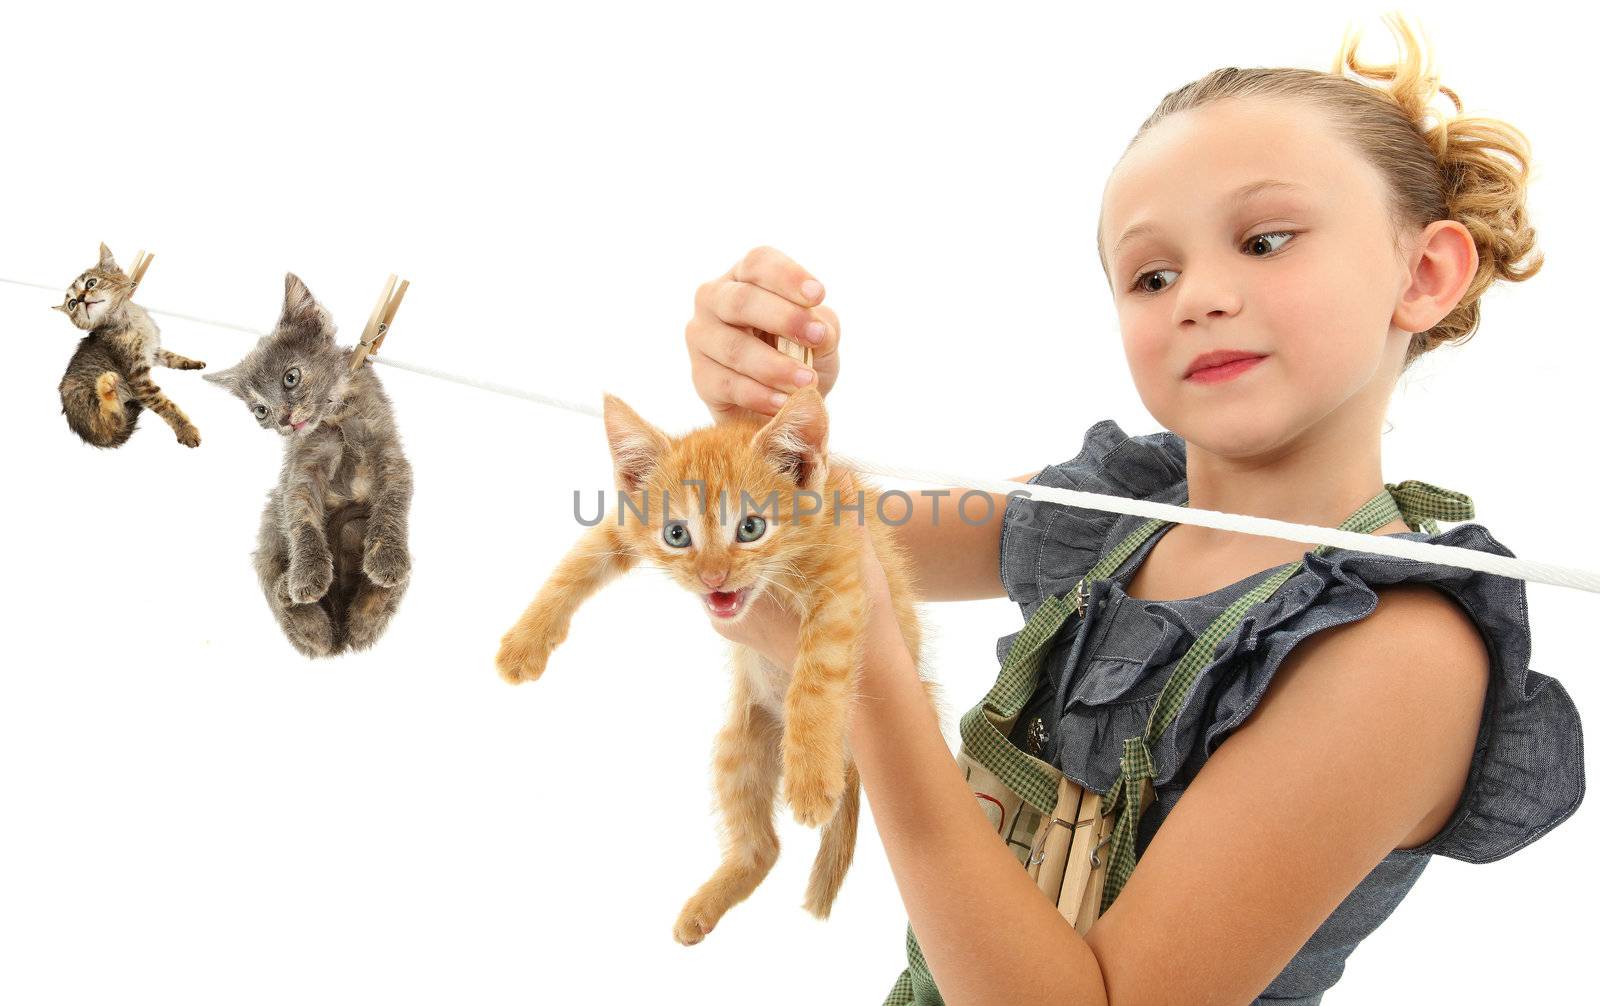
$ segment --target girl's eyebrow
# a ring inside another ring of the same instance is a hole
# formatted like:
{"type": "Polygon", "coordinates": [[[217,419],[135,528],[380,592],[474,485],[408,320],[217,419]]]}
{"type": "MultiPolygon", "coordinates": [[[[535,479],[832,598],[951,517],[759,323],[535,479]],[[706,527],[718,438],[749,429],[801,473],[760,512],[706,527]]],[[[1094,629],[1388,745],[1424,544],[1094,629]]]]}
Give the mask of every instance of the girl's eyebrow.
{"type": "MultiPolygon", "coordinates": [[[[1277,179],[1267,178],[1248,183],[1236,189],[1223,198],[1222,203],[1227,206],[1236,206],[1265,193],[1280,190],[1308,194],[1311,190],[1306,186],[1298,183],[1277,179]]],[[[1145,221],[1130,226],[1119,239],[1113,248],[1110,257],[1114,259],[1124,246],[1135,238],[1144,234],[1158,232],[1159,228],[1153,222],[1145,221]]]]}

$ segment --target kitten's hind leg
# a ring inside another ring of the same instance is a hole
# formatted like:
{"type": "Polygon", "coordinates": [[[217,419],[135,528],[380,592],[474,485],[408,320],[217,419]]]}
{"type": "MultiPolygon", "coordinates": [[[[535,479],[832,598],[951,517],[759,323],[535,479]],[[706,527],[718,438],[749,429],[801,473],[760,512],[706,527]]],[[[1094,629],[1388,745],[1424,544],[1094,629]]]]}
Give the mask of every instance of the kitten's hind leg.
{"type": "Polygon", "coordinates": [[[153,411],[169,424],[181,444],[190,447],[197,447],[200,442],[199,432],[183,411],[165,395],[149,377],[149,368],[141,366],[130,375],[130,388],[142,406],[153,411]]]}
{"type": "Polygon", "coordinates": [[[365,650],[373,645],[383,633],[396,610],[408,583],[403,583],[393,587],[382,587],[363,576],[344,615],[345,643],[351,651],[365,650]]]}
{"type": "Polygon", "coordinates": [[[202,361],[194,360],[162,348],[159,352],[158,362],[163,366],[174,369],[186,370],[203,369],[206,364],[202,361]]]}
{"type": "Polygon", "coordinates": [[[270,507],[264,516],[258,550],[252,555],[261,586],[275,617],[288,641],[305,656],[313,658],[333,656],[338,650],[337,634],[325,608],[320,603],[296,604],[289,599],[287,583],[288,556],[286,543],[274,526],[270,507]]]}
{"type": "Polygon", "coordinates": [[[779,853],[779,842],[773,823],[780,766],[781,725],[775,715],[756,701],[749,676],[764,673],[757,654],[745,646],[733,646],[733,683],[729,719],[716,738],[713,767],[723,824],[723,851],[720,866],[685,904],[674,926],[674,937],[685,946],[699,943],[729,908],[747,898],[769,873],[779,853]]]}
{"type": "Polygon", "coordinates": [[[811,869],[804,909],[819,919],[828,919],[833,903],[852,861],[856,843],[860,793],[859,772],[852,760],[847,766],[844,792],[838,809],[822,830],[820,847],[811,869]]]}

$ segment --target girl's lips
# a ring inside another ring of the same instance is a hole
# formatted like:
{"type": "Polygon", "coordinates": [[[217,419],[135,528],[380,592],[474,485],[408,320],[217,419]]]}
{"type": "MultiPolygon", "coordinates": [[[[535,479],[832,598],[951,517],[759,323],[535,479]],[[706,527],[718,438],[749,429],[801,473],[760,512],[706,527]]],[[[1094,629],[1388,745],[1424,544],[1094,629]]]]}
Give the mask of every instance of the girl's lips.
{"type": "Polygon", "coordinates": [[[1263,360],[1265,356],[1258,356],[1232,361],[1228,363],[1195,371],[1184,379],[1200,383],[1217,383],[1229,380],[1245,372],[1263,360]]]}
{"type": "Polygon", "coordinates": [[[703,598],[708,609],[713,615],[723,618],[732,618],[741,611],[749,591],[747,587],[732,592],[724,591],[715,591],[704,594],[703,598]]]}

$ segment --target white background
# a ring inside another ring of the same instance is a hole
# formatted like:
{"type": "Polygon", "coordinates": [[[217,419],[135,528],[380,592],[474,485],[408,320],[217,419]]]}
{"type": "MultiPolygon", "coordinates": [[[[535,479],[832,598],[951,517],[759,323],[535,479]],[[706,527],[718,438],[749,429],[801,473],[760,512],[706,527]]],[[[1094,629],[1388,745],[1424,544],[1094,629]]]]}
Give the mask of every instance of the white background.
{"type": "MultiPolygon", "coordinates": [[[[595,403],[609,390],[675,433],[705,422],[681,343],[694,289],[757,243],[778,246],[815,271],[844,320],[844,375],[830,399],[836,449],[865,459],[1002,477],[1073,457],[1089,424],[1113,416],[1132,435],[1157,429],[1134,393],[1092,241],[1102,183],[1129,137],[1163,95],[1219,65],[1329,66],[1347,20],[1365,27],[1365,59],[1394,55],[1377,9],[1118,5],[1068,14],[1053,5],[571,5],[558,14],[460,1],[411,9],[83,3],[9,10],[0,48],[3,134],[0,275],[65,287],[106,240],[125,264],[141,246],[157,253],[141,302],[263,328],[275,320],[285,269],[299,272],[353,340],[389,271],[413,280],[386,353],[595,403]]],[[[497,642],[575,536],[571,493],[610,484],[604,437],[595,419],[383,369],[416,474],[413,585],[391,630],[373,652],[312,664],[282,641],[247,558],[281,448],[232,397],[187,372],[160,381],[203,431],[199,450],[183,449],[151,414],[125,449],[98,453],[69,434],[54,391],[78,333],[48,307],[60,293],[0,285],[6,349],[5,666],[0,689],[0,998],[10,1002],[878,1002],[903,965],[904,911],[869,817],[832,921],[818,923],[799,908],[817,835],[780,816],[784,854],[768,881],[694,949],[672,941],[671,922],[718,857],[709,763],[727,687],[724,651],[695,598],[656,575],[621,580],[583,610],[543,682],[512,690],[491,666],[497,642]]],[[[1471,494],[1482,523],[1519,556],[1600,570],[1587,518],[1594,370],[1591,24],[1584,9],[1411,4],[1468,111],[1503,117],[1528,133],[1537,159],[1530,208],[1549,262],[1532,282],[1489,292],[1475,339],[1415,366],[1397,393],[1385,442],[1385,478],[1419,478],[1471,494]]],[[[1524,851],[1491,866],[1435,859],[1395,916],[1355,953],[1327,1003],[1571,1001],[1589,980],[1598,824],[1588,807],[1524,851]]],[[[1600,716],[1592,647],[1595,595],[1530,583],[1534,669],[1560,677],[1584,711],[1600,716]]],[[[1015,605],[997,600],[931,607],[935,672],[963,710],[993,682],[995,638],[1021,625],[1015,605]]],[[[165,345],[221,369],[244,354],[247,335],[161,318],[165,345]]]]}

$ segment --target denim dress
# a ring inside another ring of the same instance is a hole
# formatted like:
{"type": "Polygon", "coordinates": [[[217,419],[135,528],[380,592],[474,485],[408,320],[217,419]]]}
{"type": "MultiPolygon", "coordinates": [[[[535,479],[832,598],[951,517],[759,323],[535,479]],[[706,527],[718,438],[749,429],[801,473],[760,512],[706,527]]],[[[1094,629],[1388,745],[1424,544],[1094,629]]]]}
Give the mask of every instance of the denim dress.
{"type": "MultiPolygon", "coordinates": [[[[1580,719],[1560,681],[1529,669],[1531,643],[1524,581],[1452,566],[1337,549],[1316,556],[1308,545],[1303,568],[1247,613],[1202,669],[1179,713],[1154,746],[1156,800],[1140,818],[1135,850],[1141,857],[1157,829],[1212,753],[1251,714],[1289,650],[1313,632],[1365,618],[1377,605],[1376,586],[1401,582],[1426,582],[1450,595],[1475,621],[1492,657],[1491,679],[1468,779],[1454,813],[1436,837],[1413,849],[1396,849],[1380,861],[1320,926],[1254,1003],[1314,1006],[1339,979],[1349,954],[1393,912],[1434,854],[1470,863],[1495,862],[1528,844],[1575,812],[1585,791],[1580,719]]],[[[1158,601],[1130,598],[1123,590],[1168,526],[1149,537],[1111,577],[1094,583],[1079,627],[1056,641],[1041,670],[1039,687],[1018,717],[1010,741],[1060,768],[1076,783],[1104,793],[1117,778],[1123,738],[1141,734],[1162,688],[1194,641],[1229,604],[1277,571],[1272,568],[1200,597],[1158,601]]],[[[1071,590],[1097,561],[1147,519],[1016,497],[1004,509],[999,572],[1008,594],[1028,618],[1044,598],[1071,590]]],[[[1090,427],[1077,457],[1041,470],[1031,483],[1175,504],[1187,499],[1185,442],[1170,431],[1130,438],[1108,418],[1090,427]]],[[[1483,526],[1469,521],[1432,535],[1421,531],[1386,535],[1513,556],[1483,526]]],[[[1002,661],[1017,633],[1000,638],[996,655],[1002,661]]]]}

